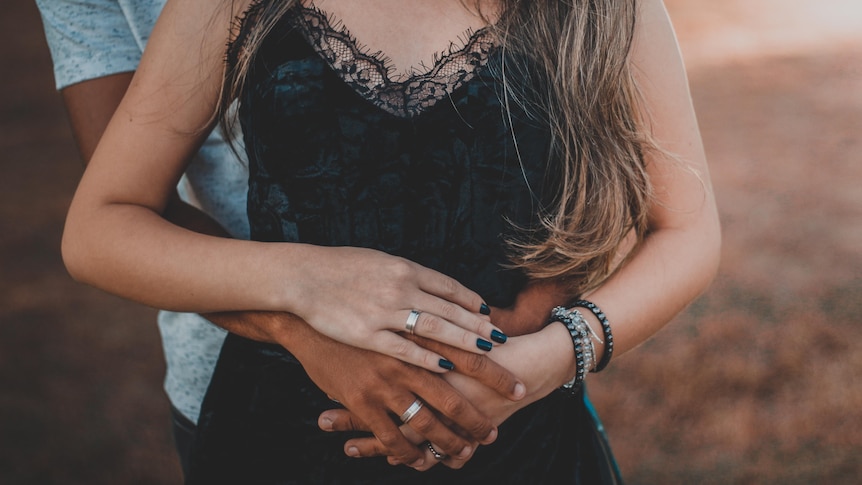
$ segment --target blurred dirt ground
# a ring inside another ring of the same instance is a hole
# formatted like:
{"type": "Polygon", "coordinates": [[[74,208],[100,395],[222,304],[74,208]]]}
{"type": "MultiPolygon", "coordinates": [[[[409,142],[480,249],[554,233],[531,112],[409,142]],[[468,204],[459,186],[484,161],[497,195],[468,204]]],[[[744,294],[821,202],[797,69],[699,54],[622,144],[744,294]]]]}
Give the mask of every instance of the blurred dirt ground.
{"type": "MultiPolygon", "coordinates": [[[[603,418],[627,481],[634,484],[699,483],[858,483],[862,474],[862,324],[862,33],[862,9],[856,0],[803,1],[667,0],[690,70],[691,85],[714,178],[725,233],[721,274],[711,289],[654,339],[615,362],[604,375],[590,377],[590,391],[603,418]]],[[[81,170],[58,94],[54,93],[49,56],[35,6],[29,0],[6,0],[0,26],[6,36],[0,47],[0,162],[4,170],[0,188],[0,484],[53,484],[180,483],[171,441],[166,400],[161,389],[163,364],[153,312],[73,283],[64,273],[58,252],[62,221],[81,170]]]]}

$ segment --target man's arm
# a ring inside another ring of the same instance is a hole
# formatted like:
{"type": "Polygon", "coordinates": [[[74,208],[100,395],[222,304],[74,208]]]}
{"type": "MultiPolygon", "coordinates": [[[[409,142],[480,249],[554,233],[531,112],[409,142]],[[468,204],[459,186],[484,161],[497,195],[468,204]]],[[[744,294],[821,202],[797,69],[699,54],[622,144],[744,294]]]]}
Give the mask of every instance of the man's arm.
{"type": "MultiPolygon", "coordinates": [[[[130,83],[134,74],[133,72],[125,72],[92,79],[73,84],[60,90],[70,121],[75,140],[84,165],[88,163],[106,127],[130,83]]],[[[198,209],[184,202],[175,194],[164,213],[165,218],[182,227],[204,234],[225,237],[230,237],[227,231],[214,220],[198,209]]],[[[235,333],[245,336],[240,328],[235,333]]]]}
{"type": "Polygon", "coordinates": [[[123,72],[89,80],[70,85],[60,90],[70,122],[74,137],[82,160],[85,165],[89,162],[101,136],[130,83],[134,72],[123,72]]]}

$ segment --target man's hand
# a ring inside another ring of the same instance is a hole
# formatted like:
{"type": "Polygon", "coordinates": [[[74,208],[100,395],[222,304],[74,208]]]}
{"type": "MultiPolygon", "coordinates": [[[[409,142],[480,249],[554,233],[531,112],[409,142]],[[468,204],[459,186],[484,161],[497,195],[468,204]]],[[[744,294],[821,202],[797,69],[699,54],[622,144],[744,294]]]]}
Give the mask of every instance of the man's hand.
{"type": "MultiPolygon", "coordinates": [[[[517,411],[554,391],[575,372],[573,347],[567,330],[563,325],[555,324],[548,326],[539,332],[525,336],[511,338],[505,345],[497,348],[489,355],[491,359],[511,370],[527,384],[528,392],[526,397],[518,401],[507,400],[475,380],[455,372],[447,374],[443,377],[471,402],[477,405],[495,425],[499,425],[517,411]]],[[[451,468],[461,468],[472,456],[452,456],[440,449],[436,441],[416,434],[408,427],[402,426],[401,430],[408,439],[423,448],[426,455],[423,465],[414,467],[423,472],[440,462],[451,468]],[[426,441],[431,441],[435,450],[448,455],[445,459],[437,460],[428,448],[426,441]]],[[[352,439],[346,442],[345,449],[354,449],[356,457],[387,456],[393,464],[393,452],[382,442],[373,437],[352,439]]],[[[331,429],[335,431],[366,431],[370,429],[364,421],[347,410],[336,409],[325,412],[323,416],[331,423],[331,429]]],[[[436,342],[426,342],[431,346],[440,345],[436,342]]],[[[446,355],[445,349],[436,349],[446,355]]]]}
{"type": "MultiPolygon", "coordinates": [[[[418,398],[426,404],[409,423],[415,435],[437,443],[442,451],[453,456],[469,457],[478,443],[487,444],[496,439],[496,426],[439,375],[384,355],[339,343],[319,333],[298,317],[283,313],[251,312],[239,314],[223,313],[207,315],[216,324],[242,336],[260,341],[278,343],[295,355],[311,378],[327,395],[343,404],[387,447],[394,462],[421,466],[425,451],[408,441],[391,415],[399,416],[418,398]]],[[[457,370],[474,378],[504,401],[517,400],[525,395],[525,387],[512,374],[486,357],[428,341],[436,349],[445,351],[457,370]]],[[[329,430],[325,412],[319,422],[322,429],[329,430]]]]}

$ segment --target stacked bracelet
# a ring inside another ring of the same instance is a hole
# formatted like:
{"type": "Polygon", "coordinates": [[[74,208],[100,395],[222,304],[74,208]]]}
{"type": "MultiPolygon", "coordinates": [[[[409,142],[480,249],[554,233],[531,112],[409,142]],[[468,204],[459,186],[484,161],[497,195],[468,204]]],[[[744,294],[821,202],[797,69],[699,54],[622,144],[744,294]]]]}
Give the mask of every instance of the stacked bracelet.
{"type": "Polygon", "coordinates": [[[569,310],[563,307],[557,307],[552,310],[550,321],[562,323],[566,327],[570,334],[573,342],[576,360],[576,373],[573,379],[562,386],[563,389],[575,394],[579,389],[585,378],[587,371],[592,370],[595,363],[595,354],[593,345],[590,334],[591,330],[586,321],[578,310],[574,309],[569,310]]]}
{"type": "Polygon", "coordinates": [[[610,362],[613,352],[613,337],[610,324],[603,311],[598,306],[591,302],[586,300],[577,300],[571,305],[576,308],[585,308],[591,311],[599,320],[601,324],[604,336],[604,352],[597,366],[592,372],[598,372],[604,369],[610,362]]]}

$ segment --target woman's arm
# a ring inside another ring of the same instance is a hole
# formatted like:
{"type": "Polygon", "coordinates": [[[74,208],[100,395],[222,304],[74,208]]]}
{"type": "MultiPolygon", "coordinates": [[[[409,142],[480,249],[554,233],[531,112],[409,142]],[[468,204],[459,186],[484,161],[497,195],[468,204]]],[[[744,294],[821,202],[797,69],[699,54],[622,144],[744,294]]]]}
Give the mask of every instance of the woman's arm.
{"type": "Polygon", "coordinates": [[[203,312],[255,309],[293,312],[329,338],[389,355],[434,371],[443,372],[442,356],[424,349],[394,333],[403,329],[411,309],[422,310],[415,332],[479,354],[490,345],[494,328],[479,312],[483,305],[481,297],[444,275],[382,252],[355,248],[325,248],[310,245],[240,241],[194,233],[166,221],[162,216],[179,177],[211,128],[222,81],[224,50],[234,18],[246,8],[249,0],[213,3],[207,0],[169,0],[154,30],[146,51],[126,93],[96,149],[69,210],[62,246],[65,263],[74,278],[136,301],[164,309],[203,312]]]}
{"type": "MultiPolygon", "coordinates": [[[[599,288],[585,296],[604,310],[613,328],[615,357],[630,350],[654,334],[707,287],[717,271],[720,246],[720,228],[703,148],[691,100],[684,68],[670,20],[661,0],[641,1],[632,58],[644,96],[646,114],[653,134],[661,147],[674,157],[652,152],[648,159],[648,171],[656,193],[656,200],[650,210],[650,230],[644,243],[628,263],[599,288]]],[[[447,376],[447,380],[474,402],[496,423],[501,423],[517,410],[555,390],[574,375],[576,370],[571,340],[564,326],[553,323],[538,333],[510,339],[505,348],[496,351],[490,356],[524,381],[528,389],[527,397],[517,403],[504,402],[473,381],[459,376],[447,376]]],[[[389,455],[388,451],[372,438],[349,440],[344,447],[355,447],[359,456],[389,455]]],[[[361,429],[363,425],[344,412],[328,411],[326,415],[333,430],[361,429]]],[[[583,311],[591,326],[601,334],[601,325],[590,311],[583,311]]],[[[547,302],[539,298],[540,311],[547,312],[547,302]]],[[[458,467],[464,462],[449,459],[447,465],[458,467]]],[[[603,346],[596,344],[597,355],[603,355],[603,346]]],[[[433,463],[429,452],[426,462],[433,463]]]]}
{"type": "MultiPolygon", "coordinates": [[[[705,155],[692,103],[682,58],[668,14],[661,0],[649,0],[640,2],[632,54],[633,67],[644,98],[644,116],[657,143],[673,157],[657,153],[648,153],[647,170],[657,198],[650,208],[650,229],[643,245],[629,263],[600,287],[585,297],[605,311],[613,329],[615,356],[628,351],[655,333],[707,288],[717,272],[720,254],[720,226],[705,155]]],[[[601,328],[597,318],[588,310],[582,314],[597,331],[601,328]]],[[[603,349],[597,348],[600,356],[603,349]]]]}

